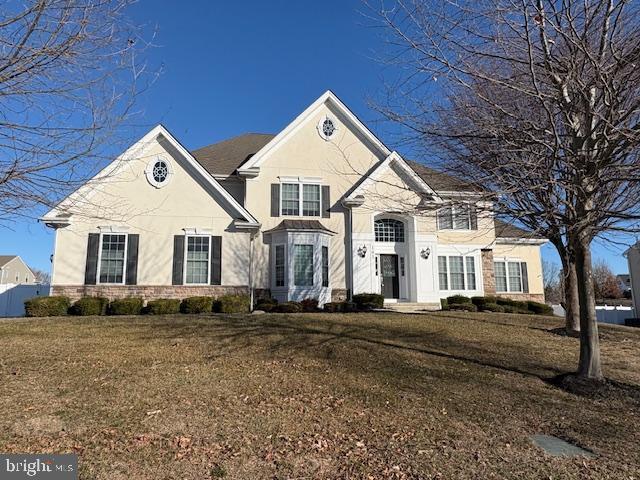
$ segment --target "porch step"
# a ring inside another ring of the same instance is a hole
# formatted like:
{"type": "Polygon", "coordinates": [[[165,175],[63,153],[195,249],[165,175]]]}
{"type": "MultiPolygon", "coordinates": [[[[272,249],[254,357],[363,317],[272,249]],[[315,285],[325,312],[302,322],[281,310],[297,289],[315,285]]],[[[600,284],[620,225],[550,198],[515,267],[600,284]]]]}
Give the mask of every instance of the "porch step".
{"type": "Polygon", "coordinates": [[[403,302],[397,303],[385,303],[383,308],[390,310],[401,313],[410,313],[424,311],[431,311],[440,310],[441,306],[440,302],[415,303],[403,302]]]}

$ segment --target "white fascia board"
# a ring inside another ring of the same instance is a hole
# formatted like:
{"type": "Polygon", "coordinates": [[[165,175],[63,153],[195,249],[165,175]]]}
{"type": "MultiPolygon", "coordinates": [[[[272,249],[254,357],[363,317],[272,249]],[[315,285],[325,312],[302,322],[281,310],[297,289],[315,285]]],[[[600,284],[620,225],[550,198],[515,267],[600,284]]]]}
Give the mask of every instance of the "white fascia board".
{"type": "Polygon", "coordinates": [[[496,238],[495,243],[498,245],[514,245],[512,244],[521,245],[535,245],[540,246],[545,244],[549,241],[546,239],[520,238],[515,237],[511,238],[503,237],[499,237],[501,238],[496,238]]]}
{"type": "Polygon", "coordinates": [[[42,221],[58,218],[59,213],[65,210],[65,206],[77,201],[90,198],[95,192],[97,188],[89,188],[92,181],[100,182],[102,178],[117,174],[124,166],[128,160],[138,157],[155,141],[162,137],[166,139],[187,161],[205,181],[210,186],[215,190],[230,204],[232,208],[250,224],[258,224],[257,220],[231,196],[229,192],[221,186],[219,182],[198,163],[188,150],[181,145],[163,125],[157,125],[96,175],[84,185],[68,196],[49,212],[42,217],[42,221]]]}
{"type": "Polygon", "coordinates": [[[432,195],[435,203],[440,203],[443,201],[436,192],[406,163],[398,153],[394,151],[377,167],[372,171],[366,179],[355,189],[351,193],[346,199],[349,200],[354,200],[356,197],[364,195],[367,188],[377,181],[387,170],[393,166],[398,166],[407,179],[415,185],[417,193],[426,193],[432,195]]]}
{"type": "Polygon", "coordinates": [[[328,90],[308,107],[286,127],[277,135],[254,155],[245,164],[238,168],[238,172],[242,175],[242,172],[250,172],[260,167],[264,162],[276,149],[281,143],[287,139],[304,125],[325,103],[329,103],[343,115],[383,156],[388,156],[391,152],[357,117],[332,91],[328,90]]]}

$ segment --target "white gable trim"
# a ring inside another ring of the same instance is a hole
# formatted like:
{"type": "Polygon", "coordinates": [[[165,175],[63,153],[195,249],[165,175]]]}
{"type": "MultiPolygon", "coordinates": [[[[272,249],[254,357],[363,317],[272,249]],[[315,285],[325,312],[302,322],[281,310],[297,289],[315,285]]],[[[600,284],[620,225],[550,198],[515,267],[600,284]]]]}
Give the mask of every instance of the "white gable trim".
{"type": "Polygon", "coordinates": [[[402,158],[398,153],[394,151],[363,180],[361,184],[350,193],[345,200],[355,200],[356,197],[365,195],[367,189],[373,184],[378,181],[383,174],[393,167],[398,167],[406,180],[412,183],[417,192],[432,195],[435,203],[442,203],[443,200],[440,197],[402,158]]]}
{"type": "Polygon", "coordinates": [[[277,148],[280,145],[294,134],[308,121],[313,118],[315,114],[324,104],[329,103],[341,113],[372,145],[382,156],[386,157],[391,153],[389,149],[362,123],[334,93],[328,90],[306,109],[285,128],[237,170],[242,176],[242,172],[250,173],[261,166],[265,161],[277,148]]]}
{"type": "Polygon", "coordinates": [[[130,147],[122,154],[108,165],[84,185],[68,196],[42,218],[49,219],[57,217],[77,201],[90,198],[96,192],[96,188],[89,188],[91,182],[95,182],[98,188],[102,179],[115,174],[123,168],[129,160],[139,157],[152,143],[162,137],[168,141],[187,161],[210,187],[221,195],[244,221],[246,226],[259,227],[259,223],[251,214],[234,199],[228,191],[221,186],[217,180],[204,169],[195,159],[175,138],[164,126],[158,125],[130,147]]]}

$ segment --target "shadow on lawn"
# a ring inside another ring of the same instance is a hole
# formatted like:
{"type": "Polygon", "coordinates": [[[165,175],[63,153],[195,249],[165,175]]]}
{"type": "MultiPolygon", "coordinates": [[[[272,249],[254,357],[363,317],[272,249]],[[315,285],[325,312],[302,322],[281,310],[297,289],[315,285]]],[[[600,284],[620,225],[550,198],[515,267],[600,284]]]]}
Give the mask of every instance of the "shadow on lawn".
{"type": "Polygon", "coordinates": [[[169,321],[154,324],[154,338],[158,338],[161,327],[166,338],[178,338],[198,332],[201,336],[210,335],[221,349],[220,355],[224,355],[224,349],[235,350],[255,346],[258,339],[262,347],[273,353],[295,350],[310,354],[323,347],[343,344],[356,346],[374,346],[378,348],[421,354],[546,380],[563,372],[555,366],[545,365],[536,357],[528,361],[528,351],[512,343],[506,352],[497,352],[475,343],[453,338],[443,329],[434,331],[413,331],[386,325],[359,324],[357,318],[352,322],[345,322],[319,317],[314,321],[306,317],[282,317],[270,316],[248,317],[219,316],[190,325],[169,321]]]}

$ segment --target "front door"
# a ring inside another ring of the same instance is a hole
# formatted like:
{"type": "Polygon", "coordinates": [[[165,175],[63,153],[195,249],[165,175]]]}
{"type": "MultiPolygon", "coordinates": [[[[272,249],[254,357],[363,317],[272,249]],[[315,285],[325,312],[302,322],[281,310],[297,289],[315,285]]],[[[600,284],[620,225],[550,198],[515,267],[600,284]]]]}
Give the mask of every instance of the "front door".
{"type": "Polygon", "coordinates": [[[388,254],[380,254],[381,270],[381,291],[384,297],[390,299],[399,299],[398,255],[388,254]]]}

